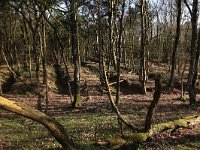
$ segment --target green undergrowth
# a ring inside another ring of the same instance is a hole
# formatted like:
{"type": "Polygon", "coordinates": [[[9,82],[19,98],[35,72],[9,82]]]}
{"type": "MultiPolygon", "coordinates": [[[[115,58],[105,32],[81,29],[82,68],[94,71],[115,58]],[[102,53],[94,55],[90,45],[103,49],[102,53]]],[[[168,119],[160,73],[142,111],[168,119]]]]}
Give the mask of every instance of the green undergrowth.
{"type": "Polygon", "coordinates": [[[66,117],[63,116],[58,118],[59,122],[63,125],[67,127],[69,135],[71,135],[78,143],[83,144],[90,144],[95,143],[99,141],[105,140],[108,136],[112,136],[112,135],[117,133],[119,129],[118,128],[117,120],[115,116],[111,115],[106,115],[88,114],[81,115],[79,114],[76,115],[72,114],[74,115],[69,115],[66,117]]]}
{"type": "MultiPolygon", "coordinates": [[[[30,120],[22,117],[16,117],[8,119],[4,118],[0,118],[0,149],[9,149],[7,148],[16,149],[36,149],[61,148],[61,147],[45,128],[41,125],[30,120]]],[[[118,125],[116,119],[116,117],[112,115],[108,115],[102,116],[94,114],[86,114],[82,115],[78,114],[72,114],[74,115],[60,116],[55,118],[66,128],[69,135],[78,143],[85,146],[83,147],[94,147],[94,144],[100,141],[106,141],[107,137],[115,136],[118,132],[118,125]]]]}
{"type": "Polygon", "coordinates": [[[43,126],[32,121],[24,118],[18,117],[16,117],[12,119],[8,119],[2,118],[0,120],[0,149],[14,149],[18,150],[23,149],[33,149],[38,148],[36,149],[41,149],[56,148],[61,146],[53,139],[49,133],[43,126]]]}
{"type": "MultiPolygon", "coordinates": [[[[83,146],[85,150],[110,149],[117,146],[121,149],[129,149],[133,148],[138,141],[134,139],[142,138],[147,139],[146,135],[141,133],[135,134],[131,134],[130,130],[125,130],[124,134],[131,137],[122,139],[120,134],[118,125],[116,117],[113,113],[107,114],[82,113],[82,114],[74,112],[75,113],[66,114],[66,116],[59,116],[55,118],[66,128],[68,133],[75,141],[83,146]]],[[[7,118],[0,117],[0,149],[14,149],[18,150],[23,149],[57,149],[61,147],[45,128],[41,125],[28,119],[21,117],[18,116],[14,117],[7,118]]],[[[199,140],[189,141],[174,143],[174,145],[169,145],[167,141],[163,140],[163,144],[160,148],[159,144],[155,145],[158,149],[164,148],[167,149],[196,149],[199,145],[199,140]]],[[[148,138],[146,143],[143,142],[136,146],[140,149],[148,149],[149,144],[148,145],[148,138]]],[[[200,130],[198,129],[196,130],[197,136],[200,136],[200,130]]],[[[181,126],[183,126],[184,122],[176,122],[181,126]]],[[[153,144],[157,143],[153,140],[153,144]]]]}

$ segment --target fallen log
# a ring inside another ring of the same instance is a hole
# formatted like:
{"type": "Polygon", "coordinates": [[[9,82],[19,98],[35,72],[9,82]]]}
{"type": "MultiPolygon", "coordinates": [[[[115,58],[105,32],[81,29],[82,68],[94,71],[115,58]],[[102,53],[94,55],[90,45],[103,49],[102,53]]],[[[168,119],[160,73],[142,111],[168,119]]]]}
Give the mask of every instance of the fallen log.
{"type": "Polygon", "coordinates": [[[169,131],[174,131],[180,128],[184,128],[193,125],[200,124],[200,114],[192,116],[190,116],[180,119],[164,123],[162,123],[152,126],[152,128],[147,132],[132,133],[132,134],[128,136],[125,136],[123,137],[129,141],[136,142],[142,142],[146,141],[148,137],[151,137],[155,135],[156,134],[163,133],[169,131]]]}
{"type": "Polygon", "coordinates": [[[6,110],[7,110],[20,115],[28,118],[41,124],[46,128],[47,128],[53,137],[61,144],[64,149],[77,149],[76,146],[70,137],[68,136],[66,131],[61,124],[60,124],[54,119],[37,110],[30,107],[24,104],[11,101],[7,99],[0,96],[0,108],[6,110]]]}

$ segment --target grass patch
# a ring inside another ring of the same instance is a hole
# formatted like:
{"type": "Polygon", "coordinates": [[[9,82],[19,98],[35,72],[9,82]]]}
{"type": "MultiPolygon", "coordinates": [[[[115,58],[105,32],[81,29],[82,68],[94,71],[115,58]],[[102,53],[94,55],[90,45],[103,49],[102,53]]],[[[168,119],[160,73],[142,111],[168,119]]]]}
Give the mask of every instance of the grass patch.
{"type": "Polygon", "coordinates": [[[13,119],[9,119],[1,118],[0,121],[0,134],[3,139],[4,139],[0,144],[0,148],[6,149],[6,147],[4,147],[4,145],[9,146],[10,144],[10,147],[8,148],[15,149],[33,149],[37,148],[41,149],[54,148],[60,147],[60,144],[56,142],[46,129],[41,125],[33,122],[30,120],[26,120],[25,118],[17,117],[13,119]]]}
{"type": "Polygon", "coordinates": [[[75,141],[77,141],[82,144],[91,144],[96,142],[100,140],[105,140],[105,138],[109,135],[117,134],[116,133],[118,130],[118,124],[115,116],[111,115],[102,116],[100,115],[87,113],[87,114],[82,115],[78,114],[73,115],[69,115],[66,117],[58,117],[59,122],[66,127],[67,127],[69,134],[77,140],[75,141]]]}
{"type": "MultiPolygon", "coordinates": [[[[99,141],[106,141],[107,136],[114,137],[118,132],[118,126],[116,118],[114,115],[106,115],[88,114],[82,114],[84,115],[76,114],[72,114],[65,116],[60,116],[56,118],[67,130],[68,134],[75,139],[77,143],[84,145],[91,145],[99,141]]],[[[4,139],[0,146],[1,147],[8,142],[13,143],[15,145],[14,149],[30,149],[39,148],[43,149],[52,148],[60,148],[61,146],[54,139],[47,130],[41,125],[30,120],[26,119],[22,117],[17,117],[13,119],[9,119],[1,118],[0,121],[0,134],[4,139]]]]}

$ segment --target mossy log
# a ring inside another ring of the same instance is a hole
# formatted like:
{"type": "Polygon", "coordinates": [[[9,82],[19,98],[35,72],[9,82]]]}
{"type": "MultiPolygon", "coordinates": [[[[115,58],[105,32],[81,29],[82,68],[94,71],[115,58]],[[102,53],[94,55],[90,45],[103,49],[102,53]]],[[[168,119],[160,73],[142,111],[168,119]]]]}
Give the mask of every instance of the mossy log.
{"type": "Polygon", "coordinates": [[[76,146],[67,134],[66,130],[65,130],[61,124],[60,124],[54,119],[37,110],[30,107],[24,104],[11,101],[7,99],[0,96],[0,108],[6,110],[7,110],[20,115],[28,118],[41,124],[46,128],[47,128],[54,138],[61,144],[64,149],[76,149],[76,146]]]}
{"type": "Polygon", "coordinates": [[[128,141],[137,142],[142,142],[146,141],[148,137],[152,137],[154,135],[159,133],[163,133],[169,131],[174,131],[178,129],[178,128],[182,128],[187,127],[191,125],[195,125],[200,123],[200,114],[198,115],[185,117],[185,118],[180,119],[173,121],[168,122],[166,123],[162,123],[152,126],[152,128],[147,132],[136,133],[132,133],[132,134],[128,136],[124,136],[128,141]]]}

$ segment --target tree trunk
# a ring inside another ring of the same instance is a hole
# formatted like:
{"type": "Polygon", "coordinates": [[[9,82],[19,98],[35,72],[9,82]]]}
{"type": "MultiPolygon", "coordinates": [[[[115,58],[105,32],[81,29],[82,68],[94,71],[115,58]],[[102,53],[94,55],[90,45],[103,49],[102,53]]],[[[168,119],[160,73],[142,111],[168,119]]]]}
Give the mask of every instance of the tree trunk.
{"type": "Polygon", "coordinates": [[[192,83],[192,87],[195,87],[196,83],[197,78],[198,80],[198,74],[199,70],[198,66],[199,68],[199,62],[200,48],[200,30],[199,28],[198,36],[197,49],[196,54],[195,69],[194,75],[192,83]]]}
{"type": "Polygon", "coordinates": [[[147,77],[146,62],[146,58],[145,54],[146,50],[146,40],[147,40],[145,20],[146,14],[146,0],[141,0],[141,44],[140,59],[140,79],[142,90],[143,93],[146,94],[146,83],[147,77]]]}
{"type": "Polygon", "coordinates": [[[0,96],[0,108],[3,109],[7,110],[20,115],[28,118],[41,124],[46,128],[47,128],[54,138],[61,144],[64,149],[75,149],[75,145],[68,135],[67,135],[66,131],[61,124],[60,124],[54,119],[48,116],[43,113],[39,112],[39,111],[32,108],[24,104],[14,102],[0,96]]]}
{"type": "Polygon", "coordinates": [[[1,76],[0,77],[0,95],[1,97],[3,93],[2,90],[2,81],[3,83],[2,79],[3,80],[1,76]]]}
{"type": "Polygon", "coordinates": [[[46,52],[47,54],[46,49],[46,29],[45,25],[44,14],[42,18],[41,29],[40,39],[41,43],[40,41],[41,47],[42,60],[43,76],[43,83],[45,86],[45,97],[44,95],[46,104],[45,112],[49,111],[48,110],[49,97],[48,94],[48,78],[47,74],[46,59],[46,54],[47,56],[46,52]]]}
{"type": "Polygon", "coordinates": [[[23,19],[23,26],[21,28],[24,40],[24,45],[27,45],[28,48],[28,52],[25,52],[25,68],[26,70],[28,65],[28,69],[31,83],[32,83],[32,62],[31,51],[31,47],[29,35],[30,32],[28,31],[25,19],[23,19]],[[28,59],[30,60],[27,60],[27,58],[26,54],[28,54],[28,59]],[[24,30],[23,28],[24,26],[24,30]]]}
{"type": "Polygon", "coordinates": [[[181,75],[181,93],[180,100],[185,100],[185,85],[183,80],[184,78],[184,74],[186,69],[187,61],[185,60],[183,68],[181,75]]]}
{"type": "Polygon", "coordinates": [[[179,41],[180,34],[180,30],[181,14],[181,0],[178,0],[176,1],[177,5],[177,19],[176,34],[175,41],[173,47],[172,57],[172,61],[171,74],[169,84],[170,87],[173,87],[175,75],[175,71],[176,61],[177,57],[176,59],[178,45],[179,41]]]}
{"type": "Polygon", "coordinates": [[[190,65],[188,79],[189,96],[190,105],[192,105],[196,104],[196,98],[194,86],[192,84],[194,76],[195,69],[196,55],[196,49],[197,33],[197,18],[198,4],[198,0],[193,0],[192,12],[191,17],[192,29],[191,48],[191,52],[190,65]]]}
{"type": "Polygon", "coordinates": [[[110,74],[111,66],[113,64],[115,71],[116,69],[116,65],[117,67],[116,62],[115,48],[115,44],[116,40],[115,42],[116,37],[114,33],[114,31],[116,23],[116,13],[117,9],[116,4],[117,6],[117,1],[115,0],[110,0],[109,16],[109,20],[108,18],[109,22],[109,59],[108,70],[108,74],[110,74]]]}
{"type": "Polygon", "coordinates": [[[123,24],[123,20],[125,8],[125,0],[123,0],[122,5],[122,10],[121,14],[122,13],[119,21],[120,25],[119,30],[118,45],[117,46],[118,54],[117,69],[117,87],[116,100],[116,104],[119,104],[120,98],[120,81],[121,65],[121,59],[122,53],[121,46],[122,40],[123,24]]]}
{"type": "Polygon", "coordinates": [[[161,94],[162,83],[161,82],[161,76],[159,75],[157,75],[155,81],[155,90],[153,100],[150,105],[146,118],[145,125],[145,131],[147,132],[151,129],[153,114],[154,116],[154,112],[160,98],[161,94]]]}
{"type": "Polygon", "coordinates": [[[70,6],[71,12],[72,10],[70,17],[71,22],[70,26],[71,34],[71,39],[72,51],[74,67],[74,100],[72,104],[72,106],[73,108],[81,106],[81,102],[80,87],[80,61],[79,50],[78,35],[77,18],[77,1],[75,0],[71,0],[70,3],[71,3],[70,6]]]}
{"type": "Polygon", "coordinates": [[[102,60],[103,64],[103,75],[105,82],[105,84],[109,100],[112,107],[114,111],[117,115],[118,116],[118,120],[119,120],[123,123],[128,127],[133,130],[136,130],[136,127],[126,121],[121,114],[118,109],[114,102],[110,88],[106,73],[105,64],[104,60],[102,60]]]}
{"type": "MultiPolygon", "coordinates": [[[[99,75],[101,86],[104,87],[105,85],[103,75],[103,68],[102,63],[103,65],[102,60],[103,48],[104,44],[103,43],[103,39],[101,29],[101,25],[100,10],[100,4],[99,0],[97,2],[98,9],[97,12],[98,21],[97,19],[98,26],[98,30],[96,32],[97,36],[96,41],[97,39],[97,46],[98,50],[99,54],[98,52],[99,60],[99,75]]],[[[89,45],[89,40],[88,43],[89,45]]]]}

